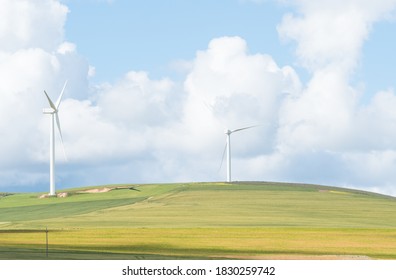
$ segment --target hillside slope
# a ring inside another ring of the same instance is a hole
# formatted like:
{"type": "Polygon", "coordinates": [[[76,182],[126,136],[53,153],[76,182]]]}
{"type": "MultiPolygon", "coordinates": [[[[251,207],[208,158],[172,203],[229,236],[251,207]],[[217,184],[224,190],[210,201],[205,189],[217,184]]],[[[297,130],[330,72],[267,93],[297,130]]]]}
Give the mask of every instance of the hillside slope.
{"type": "Polygon", "coordinates": [[[33,228],[47,226],[58,228],[71,227],[209,227],[217,226],[226,227],[313,227],[396,228],[396,199],[372,193],[323,186],[273,183],[250,183],[242,182],[233,184],[215,183],[200,183],[129,186],[107,186],[65,191],[69,195],[64,198],[38,198],[39,194],[16,194],[0,198],[0,228],[26,227],[33,228]]]}
{"type": "Polygon", "coordinates": [[[148,185],[115,185],[66,190],[63,198],[39,198],[42,194],[15,194],[0,197],[0,259],[43,259],[43,243],[46,228],[50,229],[51,259],[135,259],[215,258],[302,259],[340,259],[373,258],[396,259],[396,198],[365,192],[324,186],[257,182],[237,182],[231,184],[223,183],[154,184],[148,185]]]}

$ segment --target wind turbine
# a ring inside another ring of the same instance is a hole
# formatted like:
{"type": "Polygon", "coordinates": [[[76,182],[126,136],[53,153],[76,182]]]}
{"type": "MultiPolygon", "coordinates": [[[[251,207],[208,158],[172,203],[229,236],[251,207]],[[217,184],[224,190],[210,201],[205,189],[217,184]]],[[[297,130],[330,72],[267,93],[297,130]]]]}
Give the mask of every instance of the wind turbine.
{"type": "MultiPolygon", "coordinates": [[[[226,141],[227,159],[227,182],[231,182],[231,135],[232,133],[248,129],[255,127],[257,127],[257,125],[253,126],[250,126],[236,129],[232,130],[227,129],[225,132],[226,136],[226,141]]],[[[223,154],[223,159],[224,157],[224,152],[223,154]]]]}
{"type": "Polygon", "coordinates": [[[47,97],[50,107],[51,108],[44,108],[43,111],[44,114],[51,114],[50,133],[50,191],[49,196],[56,196],[55,189],[55,133],[54,124],[56,119],[57,127],[59,132],[62,145],[64,154],[65,155],[61,130],[59,118],[58,113],[60,104],[65,88],[68,82],[66,81],[60,94],[55,104],[52,101],[45,90],[44,91],[46,97],[47,97]]]}

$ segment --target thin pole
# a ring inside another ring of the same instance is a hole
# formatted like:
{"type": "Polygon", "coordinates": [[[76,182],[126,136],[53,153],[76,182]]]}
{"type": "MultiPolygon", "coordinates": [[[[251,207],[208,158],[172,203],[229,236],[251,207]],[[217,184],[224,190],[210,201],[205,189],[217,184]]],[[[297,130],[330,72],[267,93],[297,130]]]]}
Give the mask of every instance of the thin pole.
{"type": "Polygon", "coordinates": [[[231,182],[231,150],[230,131],[228,131],[227,136],[227,182],[231,182]]]}
{"type": "Polygon", "coordinates": [[[46,256],[48,259],[48,229],[46,226],[46,256]]]}
{"type": "Polygon", "coordinates": [[[54,123],[55,113],[51,114],[51,118],[50,137],[50,191],[49,195],[51,196],[55,196],[55,150],[54,123]]]}

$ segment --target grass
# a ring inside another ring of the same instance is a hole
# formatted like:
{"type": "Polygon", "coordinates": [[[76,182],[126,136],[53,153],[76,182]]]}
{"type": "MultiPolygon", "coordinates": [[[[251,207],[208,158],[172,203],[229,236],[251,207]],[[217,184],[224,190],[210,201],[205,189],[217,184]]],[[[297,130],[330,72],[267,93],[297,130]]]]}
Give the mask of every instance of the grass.
{"type": "MultiPolygon", "coordinates": [[[[339,258],[347,258],[361,256],[384,259],[395,259],[396,242],[396,230],[348,229],[267,228],[211,228],[165,229],[161,228],[151,229],[135,228],[137,229],[117,228],[115,229],[88,229],[53,231],[49,233],[50,241],[50,258],[78,259],[106,259],[110,257],[114,259],[169,259],[208,259],[212,258],[227,259],[241,259],[256,258],[260,259],[279,258],[299,259],[304,258],[328,258],[332,256],[339,258]]],[[[16,232],[0,233],[1,244],[0,257],[9,259],[14,254],[24,254],[23,258],[38,258],[45,259],[45,232],[16,232]]]]}
{"type": "Polygon", "coordinates": [[[342,258],[353,258],[357,256],[385,259],[396,259],[396,198],[371,193],[321,186],[272,183],[250,183],[243,182],[234,184],[216,183],[203,183],[126,186],[110,186],[120,188],[104,193],[80,193],[87,188],[69,190],[69,197],[38,199],[39,194],[17,194],[0,197],[0,259],[44,259],[45,226],[50,229],[50,259],[150,259],[271,258],[328,258],[333,255],[342,258]]]}

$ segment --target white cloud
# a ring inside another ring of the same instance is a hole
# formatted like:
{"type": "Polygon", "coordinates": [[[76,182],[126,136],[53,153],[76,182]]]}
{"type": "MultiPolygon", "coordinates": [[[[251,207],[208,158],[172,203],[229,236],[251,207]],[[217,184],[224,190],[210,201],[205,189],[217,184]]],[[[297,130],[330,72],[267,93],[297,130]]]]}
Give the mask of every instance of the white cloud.
{"type": "MultiPolygon", "coordinates": [[[[185,82],[185,89],[188,95],[184,109],[183,121],[188,130],[200,140],[202,152],[210,146],[213,150],[213,136],[222,134],[226,128],[232,129],[249,125],[263,125],[254,132],[250,132],[256,137],[250,137],[252,142],[241,142],[247,146],[254,144],[255,149],[271,149],[274,134],[270,133],[276,127],[280,100],[284,97],[286,91],[295,92],[299,90],[300,83],[294,71],[289,67],[279,68],[270,56],[259,54],[248,54],[246,42],[238,37],[226,37],[215,39],[210,42],[207,50],[198,52],[192,69],[185,82]]],[[[221,153],[221,148],[217,150],[221,153]]]]}
{"type": "MultiPolygon", "coordinates": [[[[381,100],[386,98],[386,102],[391,104],[395,97],[392,92],[378,93],[367,108],[358,107],[360,94],[359,90],[352,87],[349,82],[352,74],[358,64],[364,42],[368,37],[374,23],[388,16],[396,8],[396,1],[385,0],[381,1],[321,1],[321,2],[297,0],[288,2],[297,6],[298,14],[287,14],[278,28],[281,37],[295,40],[297,44],[297,56],[302,64],[312,71],[312,78],[300,98],[288,101],[285,105],[283,119],[284,126],[281,131],[281,137],[299,145],[306,145],[311,148],[334,149],[352,148],[352,144],[363,148],[362,143],[373,140],[379,142],[378,135],[388,135],[393,126],[393,118],[381,100]],[[367,131],[379,131],[375,140],[367,131]],[[384,112],[388,112],[384,118],[384,112]]],[[[389,147],[382,143],[380,147],[389,147]]]]}
{"type": "Polygon", "coordinates": [[[180,109],[178,106],[180,95],[173,83],[167,79],[157,81],[149,79],[145,72],[129,72],[120,80],[113,85],[108,84],[98,87],[95,91],[96,97],[94,103],[87,100],[83,101],[72,99],[65,100],[62,106],[62,117],[64,125],[65,143],[67,147],[70,160],[90,165],[101,164],[106,161],[116,162],[118,160],[122,162],[133,161],[133,157],[141,157],[143,153],[150,153],[150,146],[158,140],[155,130],[165,128],[174,122],[180,109]]]}
{"type": "Polygon", "coordinates": [[[299,97],[286,98],[282,106],[282,112],[280,117],[281,125],[278,136],[279,145],[282,149],[286,149],[294,151],[305,150],[312,150],[341,149],[351,135],[349,133],[353,127],[354,123],[354,113],[357,101],[357,94],[355,90],[348,85],[344,77],[332,69],[324,69],[320,71],[316,71],[307,87],[299,97]]]}
{"type": "Polygon", "coordinates": [[[6,0],[2,0],[0,14],[0,40],[1,44],[0,49],[4,51],[11,52],[27,48],[39,48],[48,51],[55,49],[63,40],[63,27],[68,11],[67,7],[54,0],[38,1],[20,0],[16,1],[6,0]]]}
{"type": "MultiPolygon", "coordinates": [[[[334,184],[339,184],[384,187],[384,191],[389,192],[389,185],[396,186],[396,181],[390,170],[394,170],[394,156],[396,136],[393,132],[396,124],[394,109],[396,97],[392,90],[377,93],[368,104],[362,106],[360,100],[362,92],[350,84],[351,76],[359,63],[364,42],[368,37],[374,23],[387,17],[395,11],[396,1],[309,1],[287,1],[297,7],[297,13],[286,15],[278,28],[281,38],[295,40],[297,45],[296,54],[300,63],[312,73],[312,77],[300,96],[286,99],[281,108],[281,126],[278,132],[279,148],[289,160],[292,168],[284,171],[283,176],[296,180],[309,180],[310,174],[319,172],[313,167],[322,165],[320,176],[311,181],[318,182],[327,176],[323,172],[334,175],[334,184]],[[299,176],[297,166],[306,166],[299,176]]],[[[330,178],[321,183],[332,182],[330,178]]]]}
{"type": "Polygon", "coordinates": [[[164,79],[157,81],[151,81],[146,72],[128,72],[125,77],[114,85],[99,91],[99,96],[97,102],[103,113],[106,118],[114,122],[121,122],[128,127],[155,126],[162,125],[173,118],[177,111],[180,111],[179,104],[179,97],[178,90],[172,81],[168,79],[164,79]]]}
{"type": "Polygon", "coordinates": [[[396,3],[394,0],[371,1],[351,0],[346,1],[340,0],[311,1],[303,0],[290,0],[289,3],[297,7],[297,13],[290,13],[284,16],[282,23],[278,26],[278,30],[282,38],[296,41],[297,45],[296,53],[301,63],[306,67],[313,71],[329,64],[336,64],[341,70],[348,71],[353,70],[359,60],[363,44],[368,37],[374,22],[378,21],[389,15],[395,7],[396,3]]]}
{"type": "Polygon", "coordinates": [[[395,186],[396,176],[394,171],[396,167],[396,149],[384,149],[380,150],[375,150],[360,152],[346,153],[342,156],[346,166],[345,168],[349,173],[350,178],[348,183],[358,188],[366,188],[393,195],[396,195],[396,190],[395,186]]]}
{"type": "Polygon", "coordinates": [[[72,53],[76,51],[76,45],[72,43],[68,42],[63,42],[62,44],[58,46],[57,52],[63,55],[64,55],[68,53],[72,53]]]}

